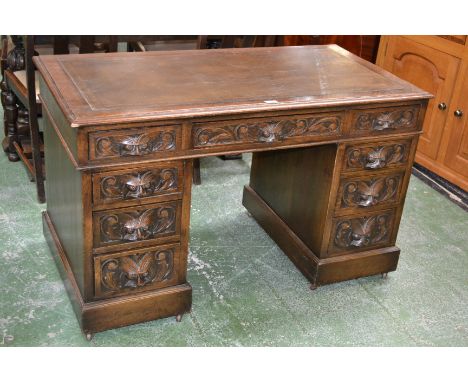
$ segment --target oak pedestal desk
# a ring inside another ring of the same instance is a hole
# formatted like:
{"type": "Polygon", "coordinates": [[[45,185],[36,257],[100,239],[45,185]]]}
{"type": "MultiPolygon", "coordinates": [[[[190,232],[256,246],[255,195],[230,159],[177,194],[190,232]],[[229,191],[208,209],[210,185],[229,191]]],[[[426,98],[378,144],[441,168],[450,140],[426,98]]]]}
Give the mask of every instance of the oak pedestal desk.
{"type": "Polygon", "coordinates": [[[311,287],[395,270],[400,252],[395,243],[416,146],[428,100],[431,95],[334,45],[244,49],[40,56],[34,59],[40,73],[40,91],[44,114],[47,211],[43,213],[44,232],[58,265],[83,331],[87,334],[164,317],[181,315],[191,310],[191,286],[186,280],[193,158],[253,151],[250,184],[244,187],[243,205],[311,283],[311,287]]]}

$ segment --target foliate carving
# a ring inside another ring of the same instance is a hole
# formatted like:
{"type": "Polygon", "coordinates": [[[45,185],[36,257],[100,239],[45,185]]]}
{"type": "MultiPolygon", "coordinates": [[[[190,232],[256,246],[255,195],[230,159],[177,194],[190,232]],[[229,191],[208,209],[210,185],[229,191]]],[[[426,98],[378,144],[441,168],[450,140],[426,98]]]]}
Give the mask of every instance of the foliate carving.
{"type": "Polygon", "coordinates": [[[392,175],[378,178],[359,180],[348,180],[343,183],[343,191],[341,201],[341,208],[356,207],[371,207],[382,203],[396,200],[401,179],[401,175],[392,175]]]}
{"type": "Polygon", "coordinates": [[[100,280],[102,292],[117,292],[122,290],[140,288],[158,282],[170,280],[173,274],[174,266],[174,249],[166,249],[158,251],[151,251],[144,253],[118,257],[107,259],[100,264],[101,270],[101,278],[100,280]]]}
{"type": "Polygon", "coordinates": [[[397,144],[386,145],[382,145],[371,147],[352,147],[347,149],[346,156],[347,167],[355,169],[377,169],[384,168],[391,165],[397,165],[405,163],[408,157],[409,143],[395,143],[397,144]]]}
{"type": "Polygon", "coordinates": [[[359,131],[379,131],[401,129],[407,129],[414,128],[417,123],[419,110],[420,106],[413,106],[411,107],[401,108],[396,110],[386,111],[379,111],[362,113],[357,116],[354,126],[355,129],[359,131]]]}
{"type": "Polygon", "coordinates": [[[200,147],[214,145],[232,144],[239,142],[266,142],[268,143],[281,141],[287,138],[302,136],[318,135],[325,134],[336,134],[340,132],[342,122],[340,116],[319,116],[300,119],[280,120],[274,120],[222,126],[202,126],[195,129],[193,136],[193,147],[200,147]]]}
{"type": "Polygon", "coordinates": [[[109,200],[121,199],[125,200],[142,198],[152,196],[156,194],[178,189],[178,172],[177,168],[169,168],[167,169],[158,169],[135,173],[106,176],[100,180],[100,187],[101,199],[111,199],[109,200]]]}
{"type": "Polygon", "coordinates": [[[142,211],[116,212],[108,214],[103,214],[100,218],[99,227],[100,225],[100,243],[107,244],[111,244],[117,242],[132,242],[151,239],[161,235],[175,233],[176,213],[176,204],[172,205],[166,205],[162,207],[153,208],[142,211]]]}
{"type": "Polygon", "coordinates": [[[334,238],[334,243],[337,248],[346,249],[360,248],[382,243],[388,240],[391,228],[392,217],[390,213],[386,213],[368,217],[353,218],[340,221],[336,227],[334,238]]]}
{"type": "Polygon", "coordinates": [[[145,133],[129,135],[97,137],[95,144],[95,156],[98,158],[120,156],[138,156],[145,155],[161,151],[167,151],[174,150],[176,146],[176,138],[175,131],[161,131],[157,133],[145,133]]]}

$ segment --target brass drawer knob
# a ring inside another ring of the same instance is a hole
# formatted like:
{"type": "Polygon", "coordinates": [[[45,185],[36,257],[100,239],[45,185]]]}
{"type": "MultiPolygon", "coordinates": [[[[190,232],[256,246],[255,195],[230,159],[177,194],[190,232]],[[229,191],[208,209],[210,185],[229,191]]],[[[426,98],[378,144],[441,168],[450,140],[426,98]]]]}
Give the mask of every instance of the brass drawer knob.
{"type": "Polygon", "coordinates": [[[446,110],[447,106],[444,102],[442,102],[438,104],[438,105],[439,110],[443,110],[442,111],[446,110]]]}
{"type": "Polygon", "coordinates": [[[463,111],[459,109],[457,109],[454,113],[455,117],[460,118],[463,116],[463,111]]]}

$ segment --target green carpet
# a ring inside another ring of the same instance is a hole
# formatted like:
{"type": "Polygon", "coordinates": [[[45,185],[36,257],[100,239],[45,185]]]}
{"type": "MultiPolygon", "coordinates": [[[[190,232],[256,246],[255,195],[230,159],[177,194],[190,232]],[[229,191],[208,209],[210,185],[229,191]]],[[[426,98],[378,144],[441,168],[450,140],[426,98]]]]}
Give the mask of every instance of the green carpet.
{"type": "Polygon", "coordinates": [[[30,182],[22,163],[12,163],[0,152],[0,346],[468,346],[468,223],[467,213],[412,176],[397,243],[401,250],[399,268],[385,280],[377,276],[321,287],[313,292],[309,290],[307,281],[275,244],[246,212],[241,203],[242,188],[249,180],[250,155],[244,155],[244,160],[225,162],[217,158],[202,159],[202,185],[193,188],[188,279],[193,288],[193,311],[177,324],[174,317],[98,333],[90,343],[84,339],[62,283],[42,234],[41,212],[46,206],[36,203],[35,184],[30,182]]]}

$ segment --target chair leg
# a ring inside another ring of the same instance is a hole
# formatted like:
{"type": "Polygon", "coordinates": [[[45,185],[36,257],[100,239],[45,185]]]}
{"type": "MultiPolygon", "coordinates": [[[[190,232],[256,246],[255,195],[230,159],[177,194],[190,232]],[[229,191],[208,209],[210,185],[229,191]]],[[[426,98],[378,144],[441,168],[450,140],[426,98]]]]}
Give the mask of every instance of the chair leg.
{"type": "Polygon", "coordinates": [[[17,98],[15,94],[8,88],[4,93],[4,101],[5,123],[5,129],[7,134],[8,152],[8,159],[13,162],[19,161],[19,157],[13,144],[18,141],[17,127],[18,109],[17,102],[17,98]]]}
{"type": "Polygon", "coordinates": [[[200,160],[199,158],[195,158],[193,161],[193,182],[195,185],[199,185],[201,184],[200,165],[200,160]]]}

